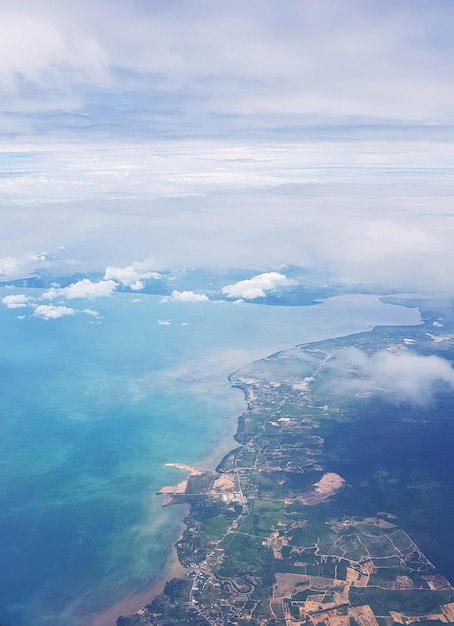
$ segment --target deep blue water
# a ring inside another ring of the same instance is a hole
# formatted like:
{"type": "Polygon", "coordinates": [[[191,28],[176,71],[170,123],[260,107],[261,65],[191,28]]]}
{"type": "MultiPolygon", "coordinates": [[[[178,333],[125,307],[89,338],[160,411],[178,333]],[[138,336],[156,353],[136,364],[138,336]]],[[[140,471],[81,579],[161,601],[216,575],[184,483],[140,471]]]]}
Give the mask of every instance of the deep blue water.
{"type": "MultiPolygon", "coordinates": [[[[415,324],[420,320],[416,310],[384,304],[372,296],[341,296],[312,307],[284,307],[221,303],[161,303],[158,297],[146,296],[138,303],[132,295],[118,294],[103,301],[70,303],[77,308],[96,308],[104,318],[99,321],[85,314],[47,321],[30,316],[31,309],[0,310],[0,619],[1,626],[72,626],[78,623],[77,615],[106,607],[138,588],[163,570],[167,551],[177,529],[178,508],[160,509],[160,499],[152,494],[163,485],[183,479],[178,470],[164,467],[166,461],[196,464],[206,458],[232,430],[232,420],[245,409],[242,393],[225,385],[228,373],[252,360],[296,344],[366,330],[375,324],[415,324]]],[[[0,298],[14,291],[3,289],[0,298]]]]}

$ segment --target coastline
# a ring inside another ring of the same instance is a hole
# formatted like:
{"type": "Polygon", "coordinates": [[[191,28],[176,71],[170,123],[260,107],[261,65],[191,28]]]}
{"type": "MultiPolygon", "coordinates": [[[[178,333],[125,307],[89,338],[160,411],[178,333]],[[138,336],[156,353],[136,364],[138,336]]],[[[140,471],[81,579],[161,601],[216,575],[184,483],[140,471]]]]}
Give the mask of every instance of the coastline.
{"type": "MultiPolygon", "coordinates": [[[[131,593],[106,609],[86,614],[79,626],[116,626],[116,622],[119,617],[133,614],[148,604],[163,591],[166,583],[173,578],[185,578],[188,570],[181,565],[177,555],[176,544],[181,537],[186,526],[183,520],[187,516],[188,505],[179,505],[179,507],[183,507],[184,513],[180,508],[175,513],[179,520],[174,539],[169,547],[165,565],[159,576],[144,590],[137,593],[131,593]]],[[[223,430],[217,444],[207,456],[197,463],[197,468],[178,462],[165,463],[183,470],[187,468],[189,473],[189,468],[196,470],[200,469],[210,471],[214,471],[224,457],[236,447],[236,442],[234,438],[238,430],[239,421],[247,409],[247,404],[244,397],[244,393],[241,393],[244,405],[244,411],[240,414],[236,413],[226,417],[223,430]]],[[[231,389],[237,389],[242,392],[241,388],[232,386],[231,389]]]]}
{"type": "MultiPolygon", "coordinates": [[[[144,590],[137,593],[133,593],[128,595],[104,610],[88,613],[84,617],[79,626],[115,626],[117,619],[121,616],[126,616],[139,610],[144,606],[149,603],[158,595],[162,592],[167,581],[175,577],[186,577],[186,570],[179,562],[174,541],[169,547],[169,551],[164,569],[158,577],[144,590]]],[[[180,537],[184,527],[183,519],[186,514],[186,511],[181,517],[175,537],[180,537]]]]}
{"type": "Polygon", "coordinates": [[[214,471],[226,454],[230,453],[238,445],[235,439],[240,421],[248,409],[245,393],[239,386],[234,386],[230,381],[230,374],[228,380],[231,389],[240,392],[243,409],[241,412],[226,418],[223,432],[219,441],[207,457],[206,457],[198,464],[198,468],[209,471],[214,471]]]}
{"type": "MultiPolygon", "coordinates": [[[[177,512],[175,517],[179,517],[178,530],[171,545],[169,545],[168,556],[164,567],[158,578],[152,582],[147,589],[138,593],[129,595],[108,608],[102,611],[85,615],[88,621],[83,621],[80,626],[116,626],[116,620],[121,616],[125,617],[137,612],[157,597],[163,590],[167,582],[173,578],[186,578],[188,570],[180,564],[177,553],[176,544],[182,536],[186,525],[183,521],[187,514],[187,509],[185,504],[185,513],[177,512]]],[[[224,460],[238,445],[235,436],[241,431],[242,423],[251,406],[247,388],[235,381],[234,377],[238,370],[235,370],[228,375],[226,379],[231,390],[238,390],[241,395],[241,401],[238,395],[238,410],[226,415],[223,428],[219,438],[209,454],[200,461],[191,461],[191,466],[176,459],[171,459],[165,464],[187,472],[188,476],[194,471],[202,470],[215,472],[224,460]]],[[[352,335],[363,333],[368,334],[383,326],[379,324],[364,330],[354,331],[352,335]]],[[[300,347],[307,344],[322,343],[327,339],[322,339],[317,341],[304,342],[294,347],[300,347]]],[[[282,350],[278,350],[272,354],[278,354],[282,350]]]]}
{"type": "MultiPolygon", "coordinates": [[[[116,626],[116,620],[121,616],[125,617],[135,613],[154,600],[164,589],[166,583],[173,578],[186,578],[188,571],[179,561],[176,548],[176,544],[181,537],[186,526],[183,520],[187,513],[179,514],[180,520],[175,538],[169,549],[166,564],[159,576],[145,591],[127,596],[107,609],[86,616],[90,621],[83,622],[80,626],[116,626]]],[[[209,454],[200,461],[192,462],[190,466],[175,459],[171,459],[165,464],[188,472],[188,475],[199,470],[214,471],[221,466],[223,460],[239,445],[235,437],[242,429],[242,423],[250,408],[250,401],[247,388],[235,381],[234,377],[238,370],[229,373],[227,378],[230,389],[237,389],[241,394],[242,409],[228,415],[224,418],[224,425],[218,441],[214,446],[209,454]]],[[[370,333],[383,325],[377,325],[365,330],[354,331],[350,334],[355,335],[363,333],[370,333]]],[[[305,342],[294,347],[299,347],[309,344],[324,343],[326,339],[316,341],[305,342]]],[[[280,350],[272,354],[280,354],[280,350]]],[[[416,326],[420,324],[410,324],[416,326]]]]}

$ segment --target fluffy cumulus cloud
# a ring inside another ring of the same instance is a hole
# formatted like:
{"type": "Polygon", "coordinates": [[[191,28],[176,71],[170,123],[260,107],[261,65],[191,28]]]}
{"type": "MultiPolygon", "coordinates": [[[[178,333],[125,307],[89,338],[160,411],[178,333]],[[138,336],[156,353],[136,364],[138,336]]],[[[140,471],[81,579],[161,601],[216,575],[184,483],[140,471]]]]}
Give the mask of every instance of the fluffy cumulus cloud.
{"type": "MultiPolygon", "coordinates": [[[[35,298],[22,294],[11,294],[2,298],[2,302],[8,309],[22,309],[28,307],[32,308],[32,316],[47,320],[56,319],[66,316],[72,316],[76,314],[84,314],[95,318],[100,321],[102,318],[98,311],[88,308],[81,310],[77,310],[63,305],[43,304],[39,305],[35,303],[35,298]]],[[[20,315],[17,319],[24,319],[28,316],[20,315]]],[[[52,292],[49,299],[52,299],[54,292],[52,292]]]]}
{"type": "Polygon", "coordinates": [[[41,295],[41,299],[46,300],[54,300],[58,298],[73,299],[93,299],[110,296],[120,284],[128,287],[134,291],[138,291],[144,288],[144,281],[151,278],[158,279],[162,277],[160,273],[149,271],[144,271],[132,265],[131,266],[121,267],[110,266],[106,268],[105,274],[103,279],[95,282],[85,278],[62,288],[56,287],[52,287],[41,295]]]}
{"type": "Polygon", "coordinates": [[[162,299],[163,302],[170,301],[175,301],[196,303],[199,302],[206,302],[210,300],[206,295],[202,294],[195,293],[194,291],[187,290],[181,291],[177,290],[173,290],[170,296],[162,299]]]}
{"type": "Polygon", "coordinates": [[[17,294],[15,295],[10,295],[3,297],[2,301],[7,308],[14,309],[24,308],[28,306],[32,302],[33,298],[24,294],[17,294]]]}
{"type": "Polygon", "coordinates": [[[38,305],[34,311],[33,316],[36,317],[47,320],[56,319],[66,316],[72,316],[77,312],[73,309],[65,306],[47,305],[38,305]]]}
{"type": "Polygon", "coordinates": [[[41,299],[48,300],[53,300],[62,297],[68,299],[94,299],[100,297],[105,297],[110,296],[117,286],[117,283],[112,280],[104,280],[93,282],[90,279],[86,278],[63,288],[58,288],[52,287],[41,295],[41,299]]]}
{"type": "Polygon", "coordinates": [[[284,287],[296,284],[293,279],[289,279],[283,274],[276,272],[270,272],[257,275],[250,279],[243,280],[236,283],[222,287],[222,293],[230,298],[237,298],[249,300],[266,297],[266,292],[272,291],[284,287]]]}
{"type": "Polygon", "coordinates": [[[140,264],[134,264],[129,266],[123,267],[107,266],[104,277],[104,281],[112,280],[130,288],[135,291],[139,291],[143,289],[145,285],[144,281],[151,279],[161,279],[162,275],[157,272],[151,271],[144,271],[140,269],[140,264]]]}
{"type": "Polygon", "coordinates": [[[340,352],[331,366],[336,373],[333,383],[337,389],[347,393],[360,395],[381,394],[391,401],[396,403],[405,402],[416,404],[426,404],[431,401],[434,393],[439,389],[454,389],[454,371],[449,362],[437,356],[421,356],[404,349],[398,353],[385,350],[369,355],[355,348],[349,348],[340,352]]]}

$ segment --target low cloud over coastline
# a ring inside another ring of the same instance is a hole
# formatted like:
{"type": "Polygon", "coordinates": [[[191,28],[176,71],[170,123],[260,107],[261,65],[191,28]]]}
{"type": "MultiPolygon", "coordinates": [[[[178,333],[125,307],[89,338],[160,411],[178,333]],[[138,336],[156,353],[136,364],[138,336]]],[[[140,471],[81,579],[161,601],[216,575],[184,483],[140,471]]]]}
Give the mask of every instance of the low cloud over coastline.
{"type": "Polygon", "coordinates": [[[363,396],[372,395],[381,395],[391,402],[397,404],[405,402],[417,405],[425,405],[430,403],[438,390],[454,390],[454,370],[448,361],[437,356],[422,356],[404,349],[397,352],[382,350],[373,354],[369,355],[356,348],[348,348],[338,353],[336,357],[330,364],[330,369],[334,377],[331,383],[341,393],[363,396]]]}
{"type": "Polygon", "coordinates": [[[249,300],[266,297],[267,292],[273,291],[279,288],[295,285],[296,281],[292,279],[288,279],[284,274],[276,272],[269,272],[254,276],[250,279],[243,280],[233,284],[227,285],[221,289],[223,294],[230,298],[237,298],[249,300]]]}

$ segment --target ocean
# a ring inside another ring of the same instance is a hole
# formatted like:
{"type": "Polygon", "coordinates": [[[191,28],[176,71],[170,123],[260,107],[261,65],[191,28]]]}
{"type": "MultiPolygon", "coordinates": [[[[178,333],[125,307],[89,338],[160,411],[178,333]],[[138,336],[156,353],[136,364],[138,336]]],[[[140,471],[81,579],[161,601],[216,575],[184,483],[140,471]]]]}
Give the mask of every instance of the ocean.
{"type": "MultiPolygon", "coordinates": [[[[376,296],[360,295],[336,296],[313,306],[285,307],[226,302],[161,302],[159,296],[116,294],[109,298],[83,303],[77,308],[96,308],[101,319],[82,313],[48,321],[30,316],[30,309],[0,309],[0,354],[0,622],[1,626],[78,626],[92,613],[103,610],[163,576],[169,551],[181,527],[182,506],[161,508],[161,499],[153,493],[164,485],[177,483],[185,477],[179,470],[164,465],[170,461],[213,468],[223,452],[234,445],[232,437],[237,416],[245,410],[243,394],[227,385],[227,374],[249,362],[294,345],[367,330],[376,325],[411,325],[420,322],[418,310],[381,303],[376,296]]],[[[18,291],[2,288],[0,298],[18,291]]],[[[39,291],[27,290],[27,295],[39,295],[39,291]]]]}

